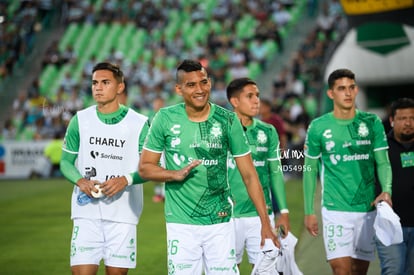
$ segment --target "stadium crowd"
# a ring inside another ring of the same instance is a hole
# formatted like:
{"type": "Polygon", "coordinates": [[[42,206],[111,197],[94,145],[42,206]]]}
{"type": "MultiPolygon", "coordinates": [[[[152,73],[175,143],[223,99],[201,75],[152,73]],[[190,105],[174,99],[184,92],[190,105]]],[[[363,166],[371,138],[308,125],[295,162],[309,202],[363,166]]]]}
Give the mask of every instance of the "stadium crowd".
{"type": "MultiPolygon", "coordinates": [[[[68,24],[75,23],[89,24],[95,27],[102,23],[119,23],[123,25],[131,23],[138,29],[143,28],[147,30],[149,39],[143,41],[143,47],[153,53],[149,57],[144,54],[132,63],[126,53],[112,46],[105,60],[121,65],[124,70],[128,84],[128,104],[143,113],[150,113],[153,99],[163,97],[168,105],[177,101],[172,89],[175,65],[182,58],[197,58],[208,68],[213,80],[212,100],[228,108],[225,92],[226,83],[233,78],[247,76],[255,78],[267,69],[277,53],[283,54],[283,41],[293,13],[289,13],[299,1],[271,1],[255,0],[234,2],[225,0],[208,1],[204,3],[185,1],[117,1],[113,0],[101,1],[75,1],[67,0],[62,3],[61,17],[62,23],[68,24]],[[189,22],[194,27],[199,22],[214,22],[199,35],[205,36],[205,40],[198,40],[193,36],[187,37],[192,30],[179,29],[170,37],[165,33],[159,33],[159,29],[166,29],[173,13],[190,14],[189,22]],[[269,51],[268,41],[275,43],[277,50],[273,52],[269,51]],[[160,61],[172,58],[174,62],[169,65],[160,61]],[[250,18],[247,25],[241,25],[245,18],[250,18]]],[[[273,92],[270,97],[275,111],[283,118],[287,134],[289,148],[299,148],[303,145],[304,136],[309,120],[317,114],[317,98],[322,86],[322,78],[321,65],[328,54],[328,50],[337,40],[339,35],[346,27],[345,20],[337,0],[332,0],[323,5],[322,13],[315,13],[317,26],[298,47],[289,64],[273,79],[273,92]]],[[[90,81],[91,68],[98,60],[97,55],[90,55],[83,67],[81,77],[76,78],[69,70],[61,76],[57,91],[44,92],[45,83],[41,83],[41,77],[36,78],[27,90],[19,91],[13,105],[13,112],[6,122],[1,133],[2,139],[30,140],[49,139],[65,131],[68,122],[75,112],[90,103],[90,81]]],[[[52,41],[41,60],[43,68],[51,64],[58,68],[68,64],[78,64],[82,53],[75,50],[74,45],[69,43],[63,49],[59,47],[59,41],[52,41]]],[[[24,1],[21,5],[27,8],[34,6],[24,1]]],[[[306,9],[301,9],[302,13],[306,14],[306,9]]],[[[8,9],[7,5],[3,5],[3,9],[8,9]]]]}
{"type": "Polygon", "coordinates": [[[11,75],[15,67],[23,64],[24,60],[33,48],[37,32],[38,32],[44,27],[48,27],[53,9],[53,0],[29,1],[25,1],[0,1],[0,81],[11,75]]]}

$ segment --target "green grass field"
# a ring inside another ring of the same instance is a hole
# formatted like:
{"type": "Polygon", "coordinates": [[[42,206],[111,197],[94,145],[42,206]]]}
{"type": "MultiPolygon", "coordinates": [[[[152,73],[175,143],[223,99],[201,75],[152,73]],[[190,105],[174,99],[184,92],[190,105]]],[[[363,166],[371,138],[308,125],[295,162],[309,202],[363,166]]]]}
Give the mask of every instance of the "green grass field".
{"type": "MultiPolygon", "coordinates": [[[[69,259],[70,238],[72,227],[72,223],[70,219],[70,198],[73,186],[68,182],[62,179],[52,179],[48,180],[1,180],[0,185],[1,189],[0,196],[0,241],[1,245],[0,256],[0,274],[8,275],[32,274],[30,275],[70,274],[69,259]]],[[[137,269],[130,270],[129,274],[152,275],[167,274],[165,224],[163,213],[163,203],[152,203],[153,187],[152,183],[146,183],[144,189],[144,209],[138,228],[137,269]]],[[[302,230],[303,218],[303,211],[302,190],[300,181],[295,180],[286,182],[287,198],[291,214],[291,223],[293,235],[299,236],[302,230]]],[[[250,274],[251,267],[245,260],[240,267],[241,275],[250,274]]],[[[99,274],[104,274],[104,269],[100,268],[99,274]]]]}

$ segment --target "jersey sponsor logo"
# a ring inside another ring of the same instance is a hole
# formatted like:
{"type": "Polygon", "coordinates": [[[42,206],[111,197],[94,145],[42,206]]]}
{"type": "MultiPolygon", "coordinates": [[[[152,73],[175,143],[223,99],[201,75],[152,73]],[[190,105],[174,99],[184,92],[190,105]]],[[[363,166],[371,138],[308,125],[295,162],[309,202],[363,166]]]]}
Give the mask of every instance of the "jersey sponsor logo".
{"type": "Polygon", "coordinates": [[[173,125],[170,129],[170,130],[173,134],[177,135],[181,133],[180,129],[181,127],[181,125],[177,124],[173,125]]]}
{"type": "Polygon", "coordinates": [[[99,152],[95,151],[90,151],[90,154],[93,159],[97,159],[95,158],[99,156],[99,152]]]}
{"type": "Polygon", "coordinates": [[[105,146],[118,147],[123,148],[125,144],[126,140],[120,140],[112,138],[94,137],[90,137],[89,140],[89,144],[94,145],[101,145],[105,146]]]}
{"type": "Polygon", "coordinates": [[[328,152],[332,150],[335,146],[335,142],[331,140],[329,142],[328,140],[325,144],[325,147],[328,152]]]}
{"type": "Polygon", "coordinates": [[[96,168],[92,167],[85,167],[85,173],[84,178],[89,180],[91,178],[96,176],[97,175],[96,170],[96,168]]]}
{"type": "Polygon", "coordinates": [[[99,157],[99,155],[101,159],[108,159],[119,160],[123,160],[123,157],[121,156],[116,155],[112,154],[100,153],[97,151],[91,151],[90,154],[93,159],[95,159],[99,157]]]}
{"type": "Polygon", "coordinates": [[[337,165],[338,163],[339,160],[340,162],[341,157],[340,155],[336,155],[332,154],[330,155],[330,159],[332,163],[332,164],[337,165]]]}
{"type": "Polygon", "coordinates": [[[327,138],[332,138],[332,130],[330,129],[326,129],[323,134],[324,137],[327,138]]]}
{"type": "Polygon", "coordinates": [[[181,155],[179,155],[176,153],[174,153],[173,158],[174,163],[177,165],[181,165],[181,163],[185,161],[185,157],[181,155]]]}
{"type": "MultiPolygon", "coordinates": [[[[223,147],[224,146],[220,143],[216,142],[205,142],[205,146],[206,148],[210,148],[219,149],[223,147]]],[[[201,147],[201,144],[197,143],[193,143],[189,145],[189,148],[197,148],[201,147]]]]}
{"type": "Polygon", "coordinates": [[[268,150],[268,148],[266,147],[256,147],[256,151],[259,152],[267,152],[268,150]]]}
{"type": "Polygon", "coordinates": [[[343,157],[343,161],[347,161],[364,160],[368,160],[369,158],[369,154],[354,154],[352,155],[344,155],[343,157]]]}
{"type": "Polygon", "coordinates": [[[371,143],[371,141],[369,140],[357,140],[356,143],[358,145],[370,145],[371,143]]]}
{"type": "MultiPolygon", "coordinates": [[[[195,160],[195,159],[191,157],[187,158],[186,157],[182,155],[178,155],[176,152],[173,156],[173,160],[175,164],[179,166],[183,163],[188,163],[188,164],[195,160]]],[[[217,159],[207,159],[203,158],[202,160],[201,158],[201,164],[205,166],[210,166],[219,164],[217,159]]]]}
{"type": "Polygon", "coordinates": [[[181,143],[181,139],[177,137],[173,137],[171,140],[171,148],[174,148],[181,143]]]}
{"type": "Polygon", "coordinates": [[[358,135],[362,137],[367,137],[369,134],[369,130],[367,126],[364,122],[361,122],[358,128],[358,135]]]}
{"type": "Polygon", "coordinates": [[[119,156],[111,154],[101,153],[101,158],[104,159],[120,160],[124,159],[123,158],[122,156],[119,156]]]}
{"type": "MultiPolygon", "coordinates": [[[[209,166],[216,165],[218,164],[218,160],[216,159],[211,159],[213,160],[203,158],[202,160],[201,158],[202,163],[201,164],[205,166],[209,166]]],[[[191,162],[195,159],[189,158],[189,161],[191,162]]]]}
{"type": "Polygon", "coordinates": [[[222,144],[220,143],[207,143],[206,146],[208,148],[222,148],[222,144]]]}
{"type": "Polygon", "coordinates": [[[369,154],[362,154],[344,155],[342,156],[338,154],[337,155],[333,154],[332,153],[329,157],[332,163],[332,164],[337,165],[339,161],[347,162],[351,161],[368,160],[369,158],[369,154]]]}
{"type": "Polygon", "coordinates": [[[266,162],[264,161],[253,160],[253,163],[255,167],[264,167],[266,162]]]}

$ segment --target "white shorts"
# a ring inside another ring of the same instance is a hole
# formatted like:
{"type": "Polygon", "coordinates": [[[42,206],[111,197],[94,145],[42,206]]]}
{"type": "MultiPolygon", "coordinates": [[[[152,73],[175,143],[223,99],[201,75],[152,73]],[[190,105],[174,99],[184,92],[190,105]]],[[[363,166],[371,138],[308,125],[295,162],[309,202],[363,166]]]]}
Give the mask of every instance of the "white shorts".
{"type": "MultiPolygon", "coordinates": [[[[248,217],[234,218],[235,225],[236,245],[236,260],[239,265],[242,261],[245,248],[247,253],[249,263],[253,264],[256,263],[258,254],[262,251],[260,247],[261,237],[261,224],[260,217],[257,216],[253,217],[248,217]]],[[[274,216],[272,213],[269,217],[271,222],[272,228],[274,228],[274,216]]]]}
{"type": "Polygon", "coordinates": [[[71,243],[70,266],[89,264],[99,265],[102,258],[106,266],[125,268],[136,268],[136,244],[137,240],[136,235],[136,225],[132,224],[114,222],[101,220],[79,219],[73,219],[73,229],[71,243]]]}
{"type": "Polygon", "coordinates": [[[375,232],[373,227],[376,211],[366,212],[353,212],[335,211],[327,210],[324,206],[322,209],[323,231],[325,248],[327,256],[327,260],[344,257],[350,257],[362,260],[371,261],[375,259],[375,239],[374,241],[375,232]]]}
{"type": "Polygon", "coordinates": [[[168,274],[183,275],[197,275],[203,273],[203,266],[206,275],[220,274],[221,275],[233,275],[240,274],[236,262],[235,251],[234,222],[231,220],[230,222],[210,225],[195,225],[171,223],[166,223],[167,233],[168,267],[168,274]]]}

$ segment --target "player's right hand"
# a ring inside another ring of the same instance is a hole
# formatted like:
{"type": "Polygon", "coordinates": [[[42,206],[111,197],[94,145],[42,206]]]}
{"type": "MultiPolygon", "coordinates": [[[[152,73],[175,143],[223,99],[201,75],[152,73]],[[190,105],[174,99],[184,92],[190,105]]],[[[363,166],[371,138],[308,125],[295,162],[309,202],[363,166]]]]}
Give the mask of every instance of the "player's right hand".
{"type": "Polygon", "coordinates": [[[91,191],[97,192],[99,191],[95,186],[95,184],[100,184],[100,182],[96,180],[90,180],[83,178],[79,179],[76,184],[80,189],[80,190],[86,194],[90,197],[92,197],[91,191]]]}
{"type": "Polygon", "coordinates": [[[200,160],[195,160],[185,167],[181,169],[176,171],[174,178],[175,181],[182,181],[187,177],[188,177],[193,169],[202,163],[202,161],[200,160]]]}
{"type": "Polygon", "coordinates": [[[311,235],[315,237],[317,236],[319,232],[318,225],[318,221],[316,215],[305,215],[305,222],[304,220],[305,226],[306,228],[311,235]]]}

